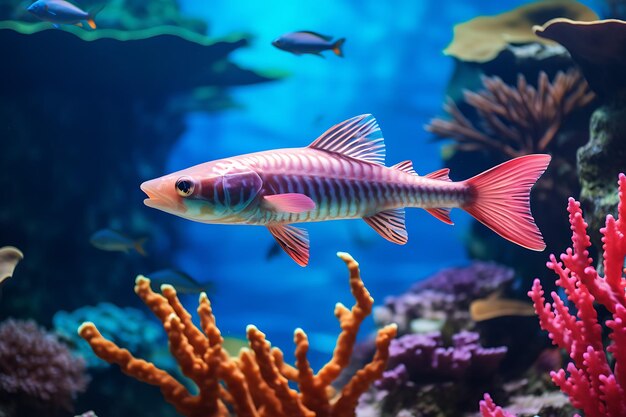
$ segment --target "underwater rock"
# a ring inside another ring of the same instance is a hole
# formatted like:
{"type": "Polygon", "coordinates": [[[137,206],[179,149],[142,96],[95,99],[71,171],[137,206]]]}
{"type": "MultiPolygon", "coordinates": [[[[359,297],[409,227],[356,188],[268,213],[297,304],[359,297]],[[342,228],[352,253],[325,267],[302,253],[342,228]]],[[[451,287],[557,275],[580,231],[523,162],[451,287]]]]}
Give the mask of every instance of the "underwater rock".
{"type": "Polygon", "coordinates": [[[553,0],[536,2],[524,5],[505,13],[493,16],[481,16],[461,24],[457,24],[454,28],[454,37],[452,41],[444,51],[444,53],[463,61],[478,62],[487,62],[492,60],[510,44],[549,43],[545,40],[538,38],[532,31],[532,26],[542,24],[553,18],[564,17],[584,21],[595,20],[599,17],[589,8],[578,2],[567,0],[553,0]]]}
{"type": "Polygon", "coordinates": [[[273,417],[289,417],[323,415],[334,417],[353,417],[358,399],[371,383],[382,375],[389,355],[389,345],[396,332],[396,325],[390,325],[378,331],[375,357],[357,373],[335,397],[330,385],[348,364],[361,322],[370,314],[374,302],[362,281],[357,262],[347,253],[337,253],[348,266],[351,290],[356,304],[350,309],[338,302],[335,312],[342,328],[332,359],[314,375],[307,358],[309,344],[307,336],[301,328],[294,332],[296,367],[284,363],[282,351],[271,347],[264,334],[251,324],[246,330],[250,348],[241,349],[238,358],[229,355],[222,347],[223,340],[215,321],[210,303],[205,293],[201,294],[199,302],[200,329],[193,324],[191,316],[183,307],[173,286],[167,285],[161,287],[162,295],[152,291],[149,280],[141,276],[136,279],[135,292],[162,322],[168,336],[171,352],[178,362],[184,375],[195,383],[197,389],[190,391],[168,373],[143,360],[138,359],[102,336],[92,322],[82,324],[78,331],[101,359],[118,365],[127,374],[143,382],[159,387],[165,399],[182,415],[192,417],[208,416],[225,417],[229,415],[228,404],[237,416],[255,416],[260,410],[273,417]],[[298,385],[300,392],[289,387],[290,382],[298,385]]]}
{"type": "MultiPolygon", "coordinates": [[[[0,185],[11,204],[0,207],[0,225],[5,239],[28,251],[30,260],[24,267],[25,280],[13,280],[5,283],[26,297],[5,297],[0,305],[0,314],[21,317],[36,317],[44,324],[49,324],[54,313],[60,309],[71,310],[115,297],[119,304],[136,302],[128,288],[128,271],[140,272],[159,269],[172,255],[173,222],[151,213],[141,204],[143,197],[138,184],[163,172],[171,147],[184,131],[186,106],[172,106],[171,100],[204,88],[219,90],[220,101],[227,95],[229,87],[247,85],[274,80],[273,75],[241,68],[230,60],[230,54],[248,45],[247,39],[237,35],[222,39],[212,39],[177,27],[158,27],[134,32],[106,29],[89,32],[73,26],[57,31],[45,23],[6,22],[0,22],[0,53],[13,58],[4,63],[0,86],[0,124],[5,127],[0,147],[0,163],[9,175],[1,176],[0,185]],[[98,252],[87,243],[93,231],[107,227],[127,231],[132,234],[151,236],[148,258],[122,254],[98,252]]],[[[220,109],[204,95],[207,110],[220,109]]]]}
{"type": "MultiPolygon", "coordinates": [[[[589,141],[578,150],[578,173],[581,184],[580,199],[585,208],[587,220],[591,227],[591,236],[596,248],[601,246],[599,230],[607,213],[616,213],[617,197],[612,191],[615,177],[624,170],[626,155],[626,75],[626,22],[617,20],[605,20],[590,22],[577,22],[565,19],[554,19],[542,27],[535,28],[537,35],[559,42],[567,48],[575,62],[580,66],[591,87],[600,96],[601,106],[591,115],[589,141]]],[[[601,268],[602,260],[600,256],[597,263],[601,268]]]]}
{"type": "Polygon", "coordinates": [[[34,410],[40,415],[54,415],[55,412],[71,410],[73,401],[78,393],[85,391],[88,381],[83,360],[75,356],[52,334],[37,326],[36,322],[8,319],[0,324],[0,404],[9,404],[15,416],[26,415],[34,410]]]}

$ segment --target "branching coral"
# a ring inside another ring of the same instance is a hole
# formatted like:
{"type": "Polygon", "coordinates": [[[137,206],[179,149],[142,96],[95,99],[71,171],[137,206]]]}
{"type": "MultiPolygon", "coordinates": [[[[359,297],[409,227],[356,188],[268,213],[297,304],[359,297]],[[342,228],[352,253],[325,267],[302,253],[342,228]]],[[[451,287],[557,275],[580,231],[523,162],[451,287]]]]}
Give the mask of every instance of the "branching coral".
{"type": "Polygon", "coordinates": [[[444,106],[444,110],[451,116],[453,120],[434,119],[426,126],[427,130],[442,138],[450,138],[456,141],[457,148],[466,151],[481,149],[495,151],[506,159],[513,158],[528,154],[545,152],[554,138],[564,118],[574,110],[590,103],[595,97],[578,71],[570,70],[564,73],[558,72],[551,84],[546,73],[540,72],[536,88],[528,84],[524,76],[520,75],[516,86],[509,86],[498,77],[483,77],[484,90],[478,92],[464,91],[464,99],[478,114],[482,126],[476,127],[450,98],[444,106]]]}
{"type": "Polygon", "coordinates": [[[541,327],[548,332],[553,344],[567,351],[572,359],[567,368],[551,373],[552,381],[568,395],[573,406],[583,410],[586,417],[614,417],[626,414],[626,323],[626,279],[623,268],[626,255],[626,175],[619,174],[619,192],[618,219],[608,214],[605,227],[601,229],[604,254],[604,277],[593,266],[593,261],[589,255],[590,240],[579,203],[573,199],[569,199],[568,210],[572,233],[572,246],[560,257],[561,263],[552,254],[547,265],[558,277],[556,284],[563,288],[568,299],[575,306],[576,313],[572,314],[565,302],[555,291],[551,293],[553,303],[546,302],[540,280],[535,280],[529,295],[533,300],[541,327]],[[600,321],[594,303],[604,306],[613,317],[604,323],[611,330],[609,346],[605,349],[600,321]]]}
{"type": "Polygon", "coordinates": [[[108,362],[118,364],[123,372],[141,381],[159,387],[165,399],[175,407],[178,412],[188,417],[224,417],[229,415],[228,406],[240,417],[341,417],[354,416],[358,398],[384,371],[389,354],[389,345],[396,332],[395,324],[379,330],[376,341],[377,349],[372,361],[359,370],[337,395],[333,395],[331,384],[348,364],[360,325],[371,312],[373,301],[362,281],[357,262],[347,253],[338,253],[349,269],[351,290],[356,302],[350,310],[339,302],[334,310],[343,331],[339,335],[332,359],[314,375],[307,358],[309,343],[304,330],[298,329],[294,333],[296,364],[292,366],[285,363],[281,350],[271,347],[264,334],[252,325],[247,330],[250,349],[242,349],[238,357],[230,357],[222,345],[223,341],[206,294],[201,294],[197,311],[200,318],[200,328],[194,325],[190,315],[182,306],[172,286],[162,285],[160,294],[151,291],[149,279],[139,276],[136,281],[135,292],[162,322],[168,336],[171,354],[176,358],[184,374],[196,384],[199,393],[194,395],[168,373],[143,360],[137,358],[103,337],[92,322],[83,323],[78,333],[87,341],[98,356],[108,362]],[[289,382],[297,383],[299,391],[292,389],[289,382]]]}
{"type": "Polygon", "coordinates": [[[85,374],[85,365],[83,360],[71,354],[67,347],[58,341],[56,337],[39,327],[33,321],[21,321],[9,319],[0,324],[0,394],[9,394],[11,399],[22,405],[50,409],[63,409],[68,410],[72,408],[72,402],[75,396],[86,389],[88,380],[85,374]]]}

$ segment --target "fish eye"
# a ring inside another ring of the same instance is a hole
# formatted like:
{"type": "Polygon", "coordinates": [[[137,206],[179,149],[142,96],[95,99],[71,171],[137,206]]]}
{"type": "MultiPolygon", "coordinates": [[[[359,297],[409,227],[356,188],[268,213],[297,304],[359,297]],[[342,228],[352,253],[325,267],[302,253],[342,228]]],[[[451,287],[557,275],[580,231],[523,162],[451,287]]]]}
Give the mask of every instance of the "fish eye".
{"type": "Polygon", "coordinates": [[[188,177],[182,177],[177,180],[175,185],[177,193],[182,197],[186,197],[192,194],[195,188],[194,183],[192,179],[188,177]]]}

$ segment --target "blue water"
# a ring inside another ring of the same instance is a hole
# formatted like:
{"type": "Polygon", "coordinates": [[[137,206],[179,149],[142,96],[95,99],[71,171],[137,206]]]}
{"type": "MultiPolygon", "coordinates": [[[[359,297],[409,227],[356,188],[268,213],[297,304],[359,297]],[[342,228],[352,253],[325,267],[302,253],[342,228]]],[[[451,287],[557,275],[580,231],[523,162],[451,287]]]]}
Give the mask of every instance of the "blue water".
{"type": "MultiPolygon", "coordinates": [[[[211,36],[219,37],[234,32],[254,33],[253,45],[235,53],[234,60],[244,66],[287,71],[290,75],[282,81],[235,90],[232,95],[244,108],[213,114],[189,114],[186,129],[168,160],[168,172],[213,159],[274,148],[305,146],[330,126],[358,114],[371,113],[377,118],[386,141],[388,165],[410,158],[419,174],[424,174],[441,167],[440,143],[433,143],[422,126],[439,113],[453,62],[441,52],[451,39],[453,25],[480,15],[500,13],[528,2],[522,1],[481,2],[404,0],[391,3],[371,0],[338,2],[329,0],[301,1],[213,1],[209,3],[187,0],[182,2],[184,12],[209,20],[211,36]],[[270,42],[284,32],[305,29],[347,39],[344,60],[329,53],[324,60],[314,56],[295,56],[273,48],[270,42]]],[[[246,325],[252,322],[267,333],[270,340],[290,355],[293,328],[301,327],[311,334],[312,347],[320,352],[329,352],[338,329],[332,312],[336,301],[351,303],[345,267],[334,255],[338,250],[349,252],[360,262],[366,284],[378,303],[386,296],[402,292],[413,282],[444,266],[467,263],[462,241],[470,216],[456,209],[452,216],[456,226],[445,225],[421,210],[409,210],[406,216],[410,242],[404,246],[394,245],[381,238],[362,221],[340,221],[305,225],[311,238],[311,263],[302,269],[283,253],[268,261],[265,255],[274,241],[264,227],[203,225],[179,219],[177,228],[184,237],[183,246],[176,249],[176,259],[180,267],[196,277],[216,281],[217,290],[212,298],[219,325],[225,334],[242,337],[246,325]]],[[[364,334],[374,330],[371,320],[366,323],[364,334]]],[[[189,298],[188,306],[195,305],[195,299],[189,298]]],[[[593,7],[596,2],[584,2],[593,7]]]]}

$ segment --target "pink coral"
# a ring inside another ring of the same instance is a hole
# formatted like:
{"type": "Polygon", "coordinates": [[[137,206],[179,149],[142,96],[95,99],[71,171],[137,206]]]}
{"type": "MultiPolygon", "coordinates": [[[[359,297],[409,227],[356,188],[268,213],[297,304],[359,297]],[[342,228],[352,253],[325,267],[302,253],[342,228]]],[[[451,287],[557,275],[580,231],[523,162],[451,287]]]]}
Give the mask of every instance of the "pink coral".
{"type": "Polygon", "coordinates": [[[500,407],[495,404],[489,394],[484,394],[484,400],[480,401],[480,411],[483,417],[514,417],[514,415],[505,411],[500,407]]]}
{"type": "MultiPolygon", "coordinates": [[[[626,175],[619,174],[619,191],[618,219],[608,214],[605,227],[601,229],[604,255],[604,277],[595,269],[588,250],[591,244],[587,231],[588,226],[583,217],[579,203],[570,197],[568,209],[572,233],[572,245],[560,258],[560,263],[553,254],[546,266],[558,275],[556,284],[563,288],[568,299],[575,308],[575,315],[556,292],[551,293],[552,303],[546,302],[540,281],[536,279],[529,294],[533,301],[542,328],[548,332],[553,344],[566,350],[572,360],[565,369],[550,373],[552,379],[570,399],[572,405],[584,411],[585,417],[614,417],[626,415],[626,297],[626,279],[624,275],[624,260],[626,256],[626,175]],[[605,321],[606,326],[611,330],[609,346],[605,349],[602,337],[602,329],[594,303],[604,306],[612,315],[612,319],[605,321]]],[[[484,416],[492,416],[489,406],[494,402],[485,402],[485,407],[481,402],[481,410],[484,416]]]]}

